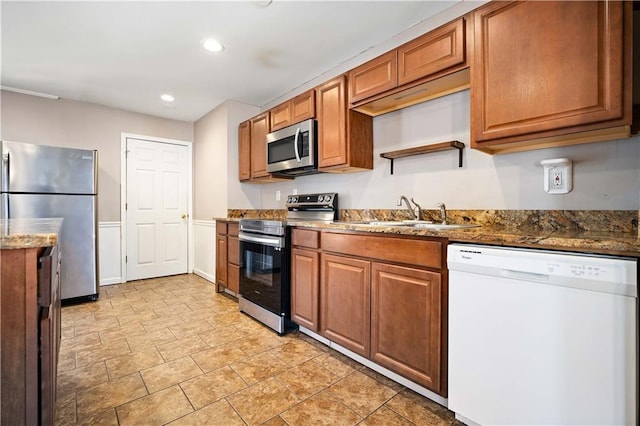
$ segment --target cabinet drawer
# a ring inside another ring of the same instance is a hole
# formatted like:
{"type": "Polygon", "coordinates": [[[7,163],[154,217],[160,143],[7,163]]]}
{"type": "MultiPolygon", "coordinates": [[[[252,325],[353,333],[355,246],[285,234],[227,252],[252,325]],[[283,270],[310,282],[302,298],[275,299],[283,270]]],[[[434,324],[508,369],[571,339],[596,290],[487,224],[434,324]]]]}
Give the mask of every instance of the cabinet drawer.
{"type": "Polygon", "coordinates": [[[227,228],[227,234],[230,236],[238,236],[239,228],[239,224],[237,223],[228,223],[227,228]]]}
{"type": "Polygon", "coordinates": [[[228,238],[227,245],[228,252],[227,253],[227,262],[232,264],[239,265],[239,241],[237,237],[233,237],[229,236],[228,238]]]}
{"type": "Polygon", "coordinates": [[[216,221],[216,233],[219,234],[226,235],[227,233],[227,222],[221,221],[216,221]]]}
{"type": "Polygon", "coordinates": [[[298,246],[305,247],[315,249],[319,248],[319,232],[310,230],[298,229],[293,229],[292,234],[292,246],[298,246]]]}
{"type": "Polygon", "coordinates": [[[333,252],[393,262],[402,263],[431,268],[439,269],[443,267],[443,241],[411,239],[393,237],[323,232],[321,236],[321,246],[325,252],[333,252]]]}

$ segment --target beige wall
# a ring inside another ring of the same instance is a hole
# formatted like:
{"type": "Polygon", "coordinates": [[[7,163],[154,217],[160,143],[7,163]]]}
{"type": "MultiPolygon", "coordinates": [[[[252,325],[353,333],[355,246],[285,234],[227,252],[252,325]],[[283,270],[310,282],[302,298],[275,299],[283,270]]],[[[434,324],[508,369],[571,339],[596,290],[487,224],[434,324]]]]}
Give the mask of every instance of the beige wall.
{"type": "MultiPolygon", "coordinates": [[[[215,217],[226,217],[230,194],[235,194],[233,198],[238,198],[240,204],[250,206],[248,199],[250,195],[244,194],[241,186],[238,181],[238,124],[259,113],[259,108],[254,106],[232,101],[226,101],[204,116],[194,124],[194,220],[211,220],[215,217]]],[[[248,185],[248,190],[255,199],[259,194],[259,189],[248,185]]]]}
{"type": "Polygon", "coordinates": [[[0,139],[21,142],[77,148],[94,149],[99,150],[99,221],[120,221],[120,164],[121,132],[193,142],[193,123],[167,119],[111,108],[94,104],[63,99],[53,100],[5,91],[1,91],[1,112],[0,139]]]}

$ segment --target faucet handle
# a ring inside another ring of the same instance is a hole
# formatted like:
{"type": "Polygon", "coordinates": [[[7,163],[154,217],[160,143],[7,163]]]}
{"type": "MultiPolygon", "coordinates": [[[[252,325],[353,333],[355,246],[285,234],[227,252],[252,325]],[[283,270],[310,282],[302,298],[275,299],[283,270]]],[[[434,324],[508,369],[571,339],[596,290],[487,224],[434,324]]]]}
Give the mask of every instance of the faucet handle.
{"type": "Polygon", "coordinates": [[[446,208],[445,204],[442,202],[441,202],[437,204],[437,207],[441,209],[444,208],[446,208]]]}
{"type": "Polygon", "coordinates": [[[421,209],[421,206],[415,201],[413,197],[412,196],[411,201],[415,206],[416,207],[420,209],[421,209]]]}

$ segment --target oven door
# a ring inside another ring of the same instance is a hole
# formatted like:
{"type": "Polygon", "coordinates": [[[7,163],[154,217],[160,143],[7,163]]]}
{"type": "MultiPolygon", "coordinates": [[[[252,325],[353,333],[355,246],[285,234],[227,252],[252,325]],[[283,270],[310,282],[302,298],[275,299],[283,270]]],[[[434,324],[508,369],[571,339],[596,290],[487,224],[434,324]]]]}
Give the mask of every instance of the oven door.
{"type": "Polygon", "coordinates": [[[239,232],[240,248],[240,293],[242,297],[278,315],[285,313],[286,305],[283,294],[284,286],[288,279],[288,274],[287,270],[288,260],[284,237],[251,234],[239,232]]]}

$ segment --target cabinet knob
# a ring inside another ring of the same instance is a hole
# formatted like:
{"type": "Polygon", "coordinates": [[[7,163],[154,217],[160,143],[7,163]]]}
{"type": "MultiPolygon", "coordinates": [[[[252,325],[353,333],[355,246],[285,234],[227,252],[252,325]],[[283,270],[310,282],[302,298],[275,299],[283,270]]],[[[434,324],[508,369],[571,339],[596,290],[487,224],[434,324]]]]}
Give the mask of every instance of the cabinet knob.
{"type": "Polygon", "coordinates": [[[189,216],[186,214],[182,214],[181,217],[183,219],[185,219],[189,216]]]}

